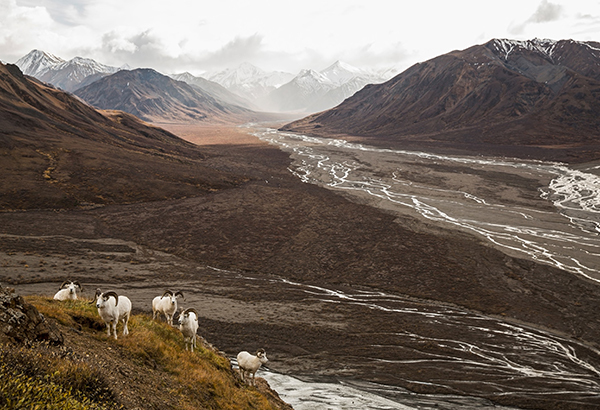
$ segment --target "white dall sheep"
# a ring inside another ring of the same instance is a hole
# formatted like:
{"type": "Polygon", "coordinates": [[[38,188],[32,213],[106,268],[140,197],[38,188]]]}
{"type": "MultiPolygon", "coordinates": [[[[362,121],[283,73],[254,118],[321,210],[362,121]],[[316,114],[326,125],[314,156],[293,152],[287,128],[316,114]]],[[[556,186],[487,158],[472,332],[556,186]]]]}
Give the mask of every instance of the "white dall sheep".
{"type": "Polygon", "coordinates": [[[78,297],[77,292],[81,292],[82,288],[78,281],[64,281],[60,287],[58,292],[54,295],[54,299],[63,301],[68,300],[77,300],[78,297]]]}
{"type": "Polygon", "coordinates": [[[168,324],[173,326],[173,317],[177,309],[177,298],[180,297],[185,300],[184,295],[179,291],[174,293],[170,290],[166,290],[162,296],[158,296],[154,298],[152,302],[153,318],[154,320],[161,313],[163,313],[165,317],[168,324]]]}
{"type": "Polygon", "coordinates": [[[106,324],[107,328],[107,335],[109,336],[113,334],[115,339],[117,339],[117,325],[120,320],[124,322],[123,335],[127,335],[129,334],[127,325],[131,312],[132,305],[130,299],[125,296],[120,296],[116,293],[112,291],[103,293],[97,288],[94,299],[100,316],[106,324]]]}
{"type": "Polygon", "coordinates": [[[239,368],[242,381],[246,382],[246,375],[251,376],[251,385],[255,385],[255,375],[260,366],[268,362],[265,350],[260,348],[255,355],[252,355],[246,351],[240,352],[237,356],[237,360],[239,368]]]}
{"type": "Polygon", "coordinates": [[[179,316],[179,328],[182,333],[184,337],[185,349],[188,350],[188,345],[191,346],[189,350],[193,352],[196,345],[196,337],[198,326],[198,312],[193,308],[186,308],[179,316]]]}

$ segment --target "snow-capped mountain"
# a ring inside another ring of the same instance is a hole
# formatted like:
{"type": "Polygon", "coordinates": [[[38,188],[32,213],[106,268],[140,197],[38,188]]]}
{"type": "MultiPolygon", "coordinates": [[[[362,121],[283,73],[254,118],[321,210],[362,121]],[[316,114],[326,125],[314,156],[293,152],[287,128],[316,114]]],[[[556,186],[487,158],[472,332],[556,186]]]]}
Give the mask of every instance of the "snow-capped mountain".
{"type": "Polygon", "coordinates": [[[40,76],[40,80],[50,83],[67,91],[74,91],[83,86],[84,80],[93,77],[95,81],[104,76],[112,74],[120,70],[119,68],[109,66],[99,63],[92,59],[77,57],[51,68],[40,76]]]}
{"type": "Polygon", "coordinates": [[[29,75],[67,91],[74,91],[80,87],[91,83],[90,79],[96,80],[104,76],[117,72],[119,68],[105,65],[88,58],[76,57],[68,61],[64,60],[49,53],[37,50],[33,50],[25,56],[18,60],[16,64],[25,74],[29,75]]]}
{"type": "Polygon", "coordinates": [[[31,52],[21,58],[15,63],[21,70],[24,74],[38,78],[52,68],[66,61],[61,58],[46,52],[38,50],[32,50],[31,52]]]}
{"type": "Polygon", "coordinates": [[[232,69],[226,69],[219,72],[205,75],[208,80],[218,83],[229,90],[251,101],[255,101],[263,97],[268,94],[273,90],[290,81],[294,76],[289,73],[279,71],[267,72],[249,63],[243,63],[232,69]]]}
{"type": "Polygon", "coordinates": [[[331,80],[321,73],[311,69],[304,69],[294,79],[271,92],[266,98],[261,101],[261,104],[271,110],[278,111],[305,111],[307,107],[331,90],[337,87],[331,80]]]}
{"type": "Polygon", "coordinates": [[[356,77],[367,77],[371,75],[368,72],[360,69],[338,60],[334,64],[319,72],[323,75],[330,80],[333,84],[340,85],[344,84],[356,77]]]}
{"type": "Polygon", "coordinates": [[[319,72],[310,69],[302,70],[293,80],[273,91],[265,98],[261,100],[262,105],[276,111],[296,111],[313,112],[320,111],[334,107],[368,84],[382,83],[390,77],[373,72],[360,69],[340,61],[336,61],[335,63],[319,72]]]}
{"type": "Polygon", "coordinates": [[[198,87],[216,97],[220,100],[229,104],[237,105],[245,108],[256,109],[257,107],[248,100],[230,91],[223,86],[213,81],[208,80],[204,78],[195,76],[188,72],[170,75],[170,77],[178,81],[182,81],[194,87],[198,87]]]}

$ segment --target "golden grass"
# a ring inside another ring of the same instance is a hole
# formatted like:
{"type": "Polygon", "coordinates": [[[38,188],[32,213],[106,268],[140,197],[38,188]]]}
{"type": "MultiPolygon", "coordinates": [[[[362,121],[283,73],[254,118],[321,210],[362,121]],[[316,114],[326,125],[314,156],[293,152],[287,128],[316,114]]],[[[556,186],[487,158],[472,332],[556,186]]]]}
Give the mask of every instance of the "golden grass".
{"type": "Polygon", "coordinates": [[[84,363],[70,362],[53,356],[42,348],[29,348],[6,345],[0,345],[0,407],[4,409],[62,409],[85,410],[116,409],[123,408],[115,400],[111,391],[100,373],[84,363]]]}
{"type": "MultiPolygon", "coordinates": [[[[104,324],[99,317],[94,306],[87,301],[66,301],[62,302],[39,296],[30,296],[25,299],[34,305],[43,315],[56,319],[60,324],[82,330],[83,334],[96,340],[100,339],[112,346],[121,350],[121,355],[131,358],[137,372],[148,372],[154,369],[160,371],[160,376],[169,378],[171,386],[177,386],[169,392],[171,399],[175,399],[180,409],[276,409],[257,389],[245,385],[235,376],[228,359],[200,343],[194,352],[185,351],[182,336],[179,330],[165,323],[152,320],[149,315],[132,315],[129,322],[129,336],[121,336],[122,325],[118,325],[119,339],[115,341],[104,334],[104,324]]],[[[71,363],[62,363],[58,358],[46,366],[49,373],[57,375],[51,381],[56,385],[69,388],[89,403],[99,406],[107,405],[106,398],[93,391],[86,395],[89,381],[99,378],[98,373],[90,372],[90,368],[83,364],[74,368],[71,363]]],[[[44,388],[53,389],[53,385],[45,383],[44,388]]],[[[108,390],[113,388],[106,379],[108,390]]],[[[109,403],[108,407],[114,407],[116,403],[109,403]]],[[[99,407],[80,407],[84,408],[101,408],[99,407]]],[[[149,385],[149,392],[154,389],[149,385]]]]}

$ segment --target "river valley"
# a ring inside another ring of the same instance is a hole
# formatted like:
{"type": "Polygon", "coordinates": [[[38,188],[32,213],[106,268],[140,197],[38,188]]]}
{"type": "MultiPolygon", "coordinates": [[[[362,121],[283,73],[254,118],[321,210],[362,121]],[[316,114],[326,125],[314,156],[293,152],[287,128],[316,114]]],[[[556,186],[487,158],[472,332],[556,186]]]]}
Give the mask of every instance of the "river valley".
{"type": "MultiPolygon", "coordinates": [[[[571,169],[563,164],[488,158],[456,157],[377,149],[340,140],[322,139],[255,128],[246,131],[291,155],[291,163],[272,165],[277,153],[261,147],[269,166],[240,192],[158,203],[134,204],[68,212],[39,211],[0,214],[2,280],[23,294],[53,294],[64,277],[84,282],[84,296],[92,296],[96,287],[129,294],[137,312],[149,312],[149,301],[166,288],[182,291],[187,296],[181,307],[195,306],[201,313],[200,334],[233,359],[237,351],[266,348],[270,361],[257,375],[265,378],[295,409],[423,409],[548,408],[591,409],[600,406],[600,354],[593,340],[598,328],[593,320],[599,279],[598,258],[597,182],[594,168],[571,169]],[[456,242],[457,251],[441,261],[470,267],[445,272],[435,256],[446,251],[433,238],[438,235],[456,242]],[[326,241],[334,239],[340,254],[348,250],[348,263],[339,268],[326,241]],[[426,238],[415,249],[428,251],[427,256],[402,255],[413,237],[426,238]],[[407,276],[393,267],[388,255],[405,257],[398,266],[416,259],[407,276]],[[309,270],[313,260],[330,262],[335,276],[309,270]],[[347,205],[319,190],[313,191],[312,185],[323,187],[359,205],[347,205]],[[410,235],[399,238],[396,224],[410,227],[410,235]],[[389,268],[389,274],[378,264],[382,257],[389,268]],[[324,198],[313,208],[306,201],[324,198]],[[354,220],[356,231],[342,224],[354,220]],[[519,259],[505,258],[490,247],[519,259]],[[380,239],[376,248],[361,248],[380,239]],[[310,229],[294,230],[313,221],[310,229]],[[475,235],[484,245],[467,238],[475,235]],[[281,200],[281,208],[270,205],[281,200]]],[[[260,156],[243,154],[250,167],[260,166],[260,156]]]]}

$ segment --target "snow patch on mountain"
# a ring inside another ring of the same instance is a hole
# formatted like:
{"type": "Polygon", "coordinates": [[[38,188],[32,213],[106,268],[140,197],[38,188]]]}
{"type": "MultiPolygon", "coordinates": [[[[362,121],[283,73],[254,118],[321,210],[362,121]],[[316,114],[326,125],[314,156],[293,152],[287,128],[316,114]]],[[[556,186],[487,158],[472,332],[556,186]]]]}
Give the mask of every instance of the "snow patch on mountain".
{"type": "Polygon", "coordinates": [[[535,38],[532,40],[520,40],[496,39],[493,41],[493,45],[497,51],[503,54],[505,59],[507,59],[509,55],[515,51],[529,50],[539,53],[549,58],[552,58],[553,53],[558,42],[550,39],[541,39],[535,38]]]}

